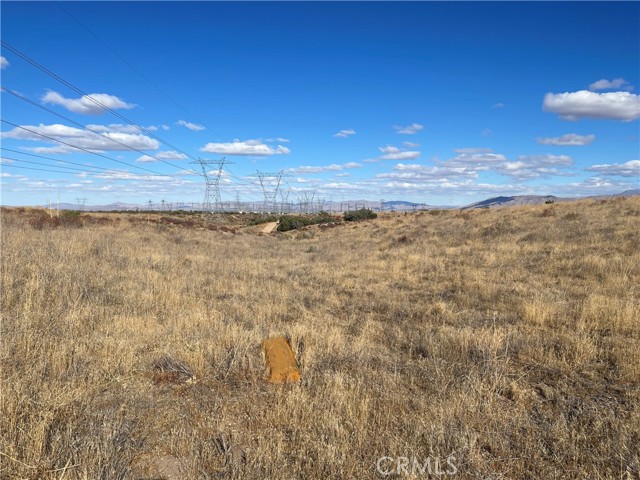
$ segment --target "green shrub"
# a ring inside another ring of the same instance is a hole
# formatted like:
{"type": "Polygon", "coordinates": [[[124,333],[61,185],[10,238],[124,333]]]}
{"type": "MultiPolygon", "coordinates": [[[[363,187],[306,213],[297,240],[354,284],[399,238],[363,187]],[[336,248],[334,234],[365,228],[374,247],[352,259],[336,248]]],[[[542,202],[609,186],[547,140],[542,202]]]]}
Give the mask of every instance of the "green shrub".
{"type": "Polygon", "coordinates": [[[295,229],[301,228],[305,226],[310,224],[309,219],[301,216],[282,216],[280,220],[277,230],[281,232],[289,231],[295,229]]]}
{"type": "Polygon", "coordinates": [[[322,211],[315,215],[311,215],[307,216],[299,215],[296,216],[288,215],[280,217],[279,224],[277,230],[281,232],[289,231],[295,229],[299,229],[305,226],[326,223],[334,223],[340,221],[339,217],[333,216],[327,212],[322,211]]]}
{"type": "Polygon", "coordinates": [[[357,221],[369,219],[373,219],[377,218],[377,214],[370,209],[364,208],[352,211],[348,211],[344,213],[344,221],[357,221]]]}

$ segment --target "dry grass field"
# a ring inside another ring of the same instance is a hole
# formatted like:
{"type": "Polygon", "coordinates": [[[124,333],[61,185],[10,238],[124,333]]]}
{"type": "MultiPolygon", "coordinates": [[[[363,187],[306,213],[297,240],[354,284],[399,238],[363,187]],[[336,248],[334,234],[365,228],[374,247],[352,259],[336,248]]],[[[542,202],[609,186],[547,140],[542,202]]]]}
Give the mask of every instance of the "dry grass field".
{"type": "Polygon", "coordinates": [[[637,479],[640,474],[640,197],[489,210],[393,213],[368,221],[260,236],[260,225],[231,231],[201,229],[119,214],[89,214],[54,225],[36,210],[2,209],[2,272],[0,477],[8,479],[346,479],[379,478],[525,479],[637,479]],[[266,382],[261,342],[270,336],[289,335],[303,375],[300,384],[273,385],[266,382]],[[412,467],[437,458],[445,465],[431,474],[412,467]]]}

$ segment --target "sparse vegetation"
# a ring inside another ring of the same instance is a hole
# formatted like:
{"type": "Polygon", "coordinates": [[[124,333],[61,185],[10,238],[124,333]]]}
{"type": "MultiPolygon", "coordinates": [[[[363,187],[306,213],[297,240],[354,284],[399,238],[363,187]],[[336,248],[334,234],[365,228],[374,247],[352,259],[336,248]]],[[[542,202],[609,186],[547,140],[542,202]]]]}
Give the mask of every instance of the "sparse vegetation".
{"type": "Polygon", "coordinates": [[[363,208],[358,210],[348,211],[344,213],[344,221],[358,221],[377,218],[377,214],[370,209],[363,208]]]}
{"type": "Polygon", "coordinates": [[[459,479],[505,478],[638,479],[640,430],[640,254],[638,228],[640,197],[604,202],[586,201],[459,212],[448,215],[381,214],[375,221],[329,229],[314,228],[312,237],[300,242],[292,234],[252,235],[248,218],[226,217],[229,222],[208,231],[197,217],[181,218],[189,224],[160,221],[163,215],[83,214],[71,218],[82,222],[83,228],[61,222],[53,226],[48,212],[31,209],[2,209],[2,290],[0,422],[1,477],[11,479],[163,479],[156,465],[161,457],[182,461],[185,479],[233,478],[314,479],[380,478],[375,461],[382,456],[420,458],[454,455],[459,479]],[[301,383],[281,386],[267,384],[260,344],[265,338],[288,333],[303,375],[301,383]]]}
{"type": "Polygon", "coordinates": [[[280,218],[277,230],[283,232],[301,228],[305,226],[319,224],[340,222],[340,219],[326,212],[321,212],[314,215],[285,215],[280,218]]]}

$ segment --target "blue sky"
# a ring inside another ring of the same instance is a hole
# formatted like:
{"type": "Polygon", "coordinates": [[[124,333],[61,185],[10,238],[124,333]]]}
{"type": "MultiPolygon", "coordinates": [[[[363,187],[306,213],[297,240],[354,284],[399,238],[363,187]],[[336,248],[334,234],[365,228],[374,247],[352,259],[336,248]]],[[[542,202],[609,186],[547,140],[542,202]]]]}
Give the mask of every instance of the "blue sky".
{"type": "Polygon", "coordinates": [[[223,199],[259,200],[262,194],[251,173],[285,171],[290,202],[312,193],[327,200],[407,200],[436,205],[461,205],[496,195],[543,194],[574,196],[615,193],[639,186],[640,2],[105,2],[2,2],[2,67],[2,203],[6,205],[39,205],[59,195],[64,203],[86,196],[87,204],[197,201],[202,201],[204,182],[190,171],[193,158],[231,160],[220,182],[223,199]],[[69,83],[60,83],[20,57],[21,52],[69,83]],[[69,147],[78,145],[99,155],[69,147]],[[44,106],[67,119],[36,107],[44,106]]]}

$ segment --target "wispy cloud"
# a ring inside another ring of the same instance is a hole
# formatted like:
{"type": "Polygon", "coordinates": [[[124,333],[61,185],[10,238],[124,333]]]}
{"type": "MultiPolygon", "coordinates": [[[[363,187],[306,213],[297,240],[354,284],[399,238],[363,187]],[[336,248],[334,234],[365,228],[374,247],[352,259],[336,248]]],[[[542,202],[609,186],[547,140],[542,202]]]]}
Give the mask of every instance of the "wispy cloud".
{"type": "Polygon", "coordinates": [[[388,146],[384,147],[379,147],[379,149],[383,155],[377,158],[381,160],[396,160],[400,161],[405,160],[414,160],[420,157],[421,152],[417,151],[410,151],[404,150],[394,146],[388,146]]]}
{"type": "Polygon", "coordinates": [[[344,129],[342,130],[341,130],[337,133],[333,135],[333,137],[342,138],[346,138],[352,135],[356,135],[356,131],[352,129],[344,129]]]}
{"type": "MultiPolygon", "coordinates": [[[[102,125],[88,124],[86,128],[95,132],[128,133],[141,133],[141,128],[132,125],[114,124],[106,125],[102,125]]],[[[141,127],[148,131],[154,131],[158,130],[158,127],[152,125],[145,127],[141,127]]]]}
{"type": "Polygon", "coordinates": [[[566,167],[573,164],[571,157],[564,155],[533,155],[525,156],[518,156],[516,161],[511,162],[507,161],[496,167],[496,171],[501,174],[507,176],[520,180],[534,179],[535,178],[557,176],[569,176],[573,174],[557,167],[566,167]]]}
{"type": "Polygon", "coordinates": [[[610,176],[635,177],[640,177],[640,160],[632,160],[622,164],[608,164],[594,165],[585,169],[588,171],[601,173],[601,175],[610,176]]]}
{"type": "Polygon", "coordinates": [[[9,66],[10,64],[7,59],[3,56],[0,56],[0,69],[2,69],[2,70],[9,66]]]}
{"type": "Polygon", "coordinates": [[[461,154],[473,154],[492,153],[494,149],[488,148],[456,148],[458,149],[454,149],[454,152],[461,154]]]}
{"type": "Polygon", "coordinates": [[[555,93],[546,93],[543,102],[543,110],[558,114],[562,120],[574,121],[587,118],[598,119],[606,119],[626,121],[631,121],[640,117],[640,96],[624,91],[597,93],[585,90],[575,92],[555,93]]]}
{"type": "Polygon", "coordinates": [[[492,109],[501,109],[505,107],[505,104],[500,102],[492,105],[492,109]]]}
{"type": "Polygon", "coordinates": [[[59,105],[74,113],[90,115],[100,115],[106,112],[105,108],[112,109],[131,109],[135,107],[135,104],[128,103],[116,96],[102,93],[94,93],[77,98],[67,98],[56,92],[50,90],[42,97],[42,101],[50,104],[59,105]]]}
{"type": "Polygon", "coordinates": [[[334,164],[323,166],[303,166],[292,168],[287,169],[286,171],[292,173],[302,174],[307,173],[319,173],[331,171],[342,171],[346,169],[358,168],[362,166],[361,164],[354,162],[349,162],[342,164],[334,164]]]}
{"type": "Polygon", "coordinates": [[[215,143],[211,142],[206,144],[201,150],[202,152],[231,155],[269,156],[279,154],[290,154],[290,149],[281,145],[271,146],[263,143],[259,140],[251,140],[241,141],[237,139],[230,143],[215,143]]]}
{"type": "Polygon", "coordinates": [[[559,137],[540,137],[536,139],[537,143],[545,145],[568,146],[582,146],[591,144],[596,138],[594,134],[583,136],[577,134],[571,133],[570,134],[566,134],[559,137]]]}
{"type": "MultiPolygon", "coordinates": [[[[36,126],[30,125],[23,125],[24,129],[17,127],[9,131],[0,133],[0,137],[43,142],[53,142],[38,134],[44,135],[82,148],[94,151],[126,151],[131,149],[142,150],[155,150],[159,148],[159,142],[145,135],[137,134],[123,133],[119,131],[112,131],[108,126],[93,126],[101,128],[102,132],[84,130],[60,124],[44,125],[40,124],[36,126]],[[118,143],[111,141],[115,139],[118,143]]],[[[58,145],[51,147],[36,147],[29,150],[39,153],[69,153],[76,152],[80,150],[64,145],[58,145]]]]}
{"type": "Polygon", "coordinates": [[[415,134],[424,129],[424,126],[420,124],[416,123],[413,123],[407,126],[402,126],[394,125],[394,128],[398,134],[415,134]]]}
{"type": "Polygon", "coordinates": [[[600,90],[607,90],[618,89],[622,88],[625,90],[632,90],[633,88],[625,79],[621,78],[617,78],[612,80],[602,79],[595,82],[589,85],[589,89],[593,91],[600,90]]]}
{"type": "Polygon", "coordinates": [[[197,124],[193,123],[183,120],[179,120],[175,123],[178,125],[183,126],[190,130],[195,131],[201,131],[205,129],[206,128],[202,125],[197,124]]]}

